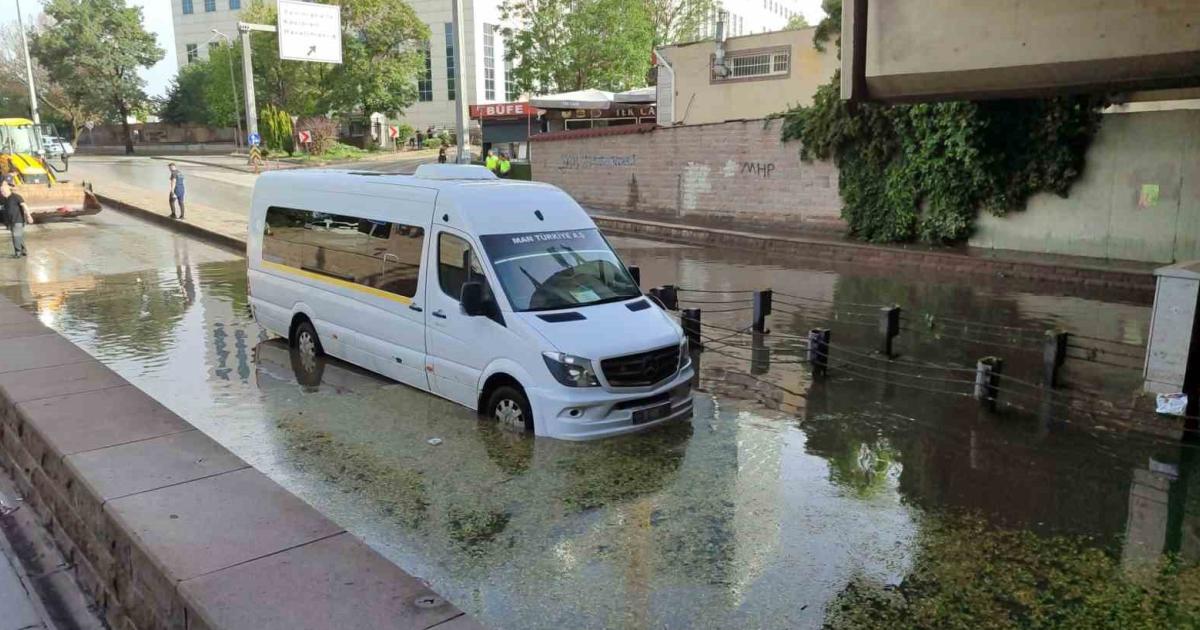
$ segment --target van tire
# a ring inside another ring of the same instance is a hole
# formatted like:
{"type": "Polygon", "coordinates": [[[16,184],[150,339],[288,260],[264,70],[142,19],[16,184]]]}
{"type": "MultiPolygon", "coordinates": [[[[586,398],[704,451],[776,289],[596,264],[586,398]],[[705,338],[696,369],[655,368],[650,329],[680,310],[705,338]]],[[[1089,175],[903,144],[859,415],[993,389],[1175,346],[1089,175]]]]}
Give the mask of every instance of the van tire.
{"type": "Polygon", "coordinates": [[[485,408],[485,415],[505,427],[529,433],[534,433],[534,421],[532,409],[528,399],[524,392],[520,388],[510,385],[501,385],[494,390],[488,398],[485,408]]]}
{"type": "Polygon", "coordinates": [[[306,317],[295,325],[290,345],[298,350],[303,355],[310,354],[313,358],[325,355],[319,337],[312,323],[306,317]]]}

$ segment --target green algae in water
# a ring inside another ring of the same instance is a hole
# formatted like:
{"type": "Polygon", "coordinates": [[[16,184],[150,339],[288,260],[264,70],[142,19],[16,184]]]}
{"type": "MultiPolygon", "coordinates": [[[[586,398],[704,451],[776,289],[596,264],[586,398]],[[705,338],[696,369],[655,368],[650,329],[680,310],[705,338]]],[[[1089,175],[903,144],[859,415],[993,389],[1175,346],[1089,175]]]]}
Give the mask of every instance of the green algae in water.
{"type": "Polygon", "coordinates": [[[575,456],[565,463],[569,484],[562,502],[569,508],[580,511],[614,505],[630,499],[660,491],[676,477],[685,452],[687,439],[692,434],[692,425],[688,422],[674,422],[652,431],[600,441],[571,445],[575,456]]]}
{"type": "Polygon", "coordinates": [[[367,450],[340,442],[330,433],[305,427],[297,418],[289,416],[278,422],[288,448],[306,454],[304,460],[328,481],[355,492],[366,493],[378,502],[381,512],[408,527],[414,527],[422,521],[430,505],[424,479],[421,472],[381,462],[367,450]]]}
{"type": "Polygon", "coordinates": [[[851,580],[829,607],[825,627],[837,629],[863,628],[912,629],[1106,628],[1121,629],[1200,628],[1200,566],[1186,566],[1170,556],[1137,568],[1125,568],[1119,560],[1086,537],[1040,536],[1028,531],[994,529],[976,516],[953,515],[929,519],[920,536],[920,548],[912,571],[895,587],[859,578],[851,580]]]}
{"type": "Polygon", "coordinates": [[[476,546],[488,543],[495,539],[507,526],[511,518],[511,514],[495,511],[459,509],[452,508],[448,515],[448,523],[450,530],[450,538],[468,547],[476,546]]]}

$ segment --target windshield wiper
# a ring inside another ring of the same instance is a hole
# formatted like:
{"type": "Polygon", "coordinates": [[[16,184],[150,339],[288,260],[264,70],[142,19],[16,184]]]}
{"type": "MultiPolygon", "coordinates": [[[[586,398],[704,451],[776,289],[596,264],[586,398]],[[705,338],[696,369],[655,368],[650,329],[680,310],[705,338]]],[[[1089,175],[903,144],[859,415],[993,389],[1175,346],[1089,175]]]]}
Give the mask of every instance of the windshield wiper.
{"type": "Polygon", "coordinates": [[[590,302],[574,305],[580,307],[597,305],[623,301],[634,299],[642,296],[639,294],[637,295],[623,295],[613,296],[590,302]]]}

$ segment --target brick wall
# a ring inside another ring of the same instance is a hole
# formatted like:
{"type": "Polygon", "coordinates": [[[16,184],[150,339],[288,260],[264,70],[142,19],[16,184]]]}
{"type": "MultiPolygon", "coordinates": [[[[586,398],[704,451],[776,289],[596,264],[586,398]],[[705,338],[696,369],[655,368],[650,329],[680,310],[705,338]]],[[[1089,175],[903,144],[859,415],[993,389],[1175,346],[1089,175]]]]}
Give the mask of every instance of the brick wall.
{"type": "Polygon", "coordinates": [[[588,133],[572,132],[536,136],[532,149],[533,179],[560,186],[585,206],[611,211],[740,226],[772,226],[793,229],[842,229],[837,169],[829,162],[801,162],[798,144],[781,142],[781,121],[752,120],[665,128],[621,127],[588,133]]]}

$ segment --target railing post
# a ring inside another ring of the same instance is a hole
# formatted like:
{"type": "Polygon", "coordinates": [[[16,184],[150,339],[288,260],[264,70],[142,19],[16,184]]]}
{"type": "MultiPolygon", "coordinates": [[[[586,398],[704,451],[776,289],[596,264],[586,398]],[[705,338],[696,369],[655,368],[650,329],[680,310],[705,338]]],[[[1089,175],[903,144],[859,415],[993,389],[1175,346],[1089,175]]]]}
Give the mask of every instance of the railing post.
{"type": "Polygon", "coordinates": [[[807,359],[811,367],[813,375],[822,377],[827,376],[829,352],[829,343],[831,339],[831,331],[827,329],[811,329],[808,334],[808,340],[807,359]]]}
{"type": "Polygon", "coordinates": [[[995,410],[999,391],[1000,379],[1003,367],[1003,359],[995,356],[980,358],[977,364],[976,375],[974,387],[974,397],[980,405],[991,411],[995,410]]]}
{"type": "Polygon", "coordinates": [[[1063,331],[1051,329],[1046,332],[1043,348],[1043,385],[1048,388],[1056,388],[1059,384],[1059,371],[1065,360],[1068,341],[1068,333],[1063,331]]]}
{"type": "Polygon", "coordinates": [[[690,345],[694,348],[703,348],[701,337],[701,309],[697,308],[690,308],[681,310],[681,323],[690,345]]]}
{"type": "Polygon", "coordinates": [[[664,285],[649,289],[648,294],[659,302],[666,310],[673,311],[679,310],[678,303],[678,290],[676,286],[672,285],[664,285]]]}
{"type": "Polygon", "coordinates": [[[882,307],[880,310],[880,322],[881,346],[880,351],[886,357],[891,358],[895,356],[894,351],[893,344],[895,337],[899,335],[901,309],[897,304],[889,307],[882,307]]]}
{"type": "Polygon", "coordinates": [[[758,333],[766,333],[766,317],[772,313],[772,290],[768,289],[760,291],[753,292],[753,310],[752,331],[758,333]]]}
{"type": "Polygon", "coordinates": [[[640,267],[636,265],[628,265],[627,269],[636,286],[640,288],[641,286],[641,278],[640,267]]]}
{"type": "Polygon", "coordinates": [[[752,332],[751,339],[751,358],[750,373],[753,375],[760,375],[768,373],[770,366],[770,350],[765,344],[765,334],[760,332],[752,332]]]}

